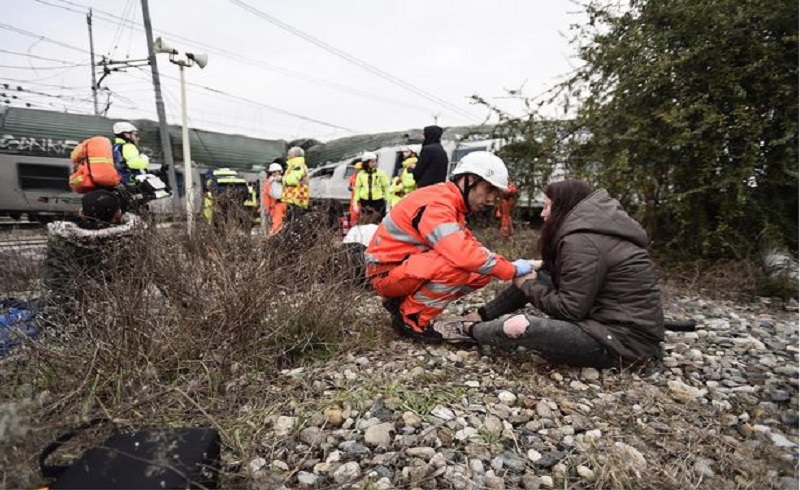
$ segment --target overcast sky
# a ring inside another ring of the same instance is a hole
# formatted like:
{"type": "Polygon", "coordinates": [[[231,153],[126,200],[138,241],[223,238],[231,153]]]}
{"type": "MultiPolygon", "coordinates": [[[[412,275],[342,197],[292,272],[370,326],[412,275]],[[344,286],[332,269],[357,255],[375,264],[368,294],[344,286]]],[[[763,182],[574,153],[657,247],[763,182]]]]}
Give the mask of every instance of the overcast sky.
{"type": "MultiPolygon", "coordinates": [[[[518,113],[520,104],[506,97],[506,89],[524,88],[526,95],[536,95],[549,88],[575,67],[574,49],[568,43],[570,24],[580,21],[580,9],[570,0],[533,1],[529,0],[455,1],[407,0],[403,2],[367,0],[310,1],[284,0],[149,0],[154,32],[178,50],[210,54],[207,68],[187,68],[188,104],[190,127],[268,138],[312,137],[324,140],[355,134],[420,128],[437,120],[443,126],[480,123],[487,117],[488,111],[469,102],[470,95],[477,94],[518,113]]],[[[39,108],[92,114],[87,7],[93,8],[95,54],[117,60],[146,58],[147,54],[140,0],[3,0],[4,14],[0,24],[0,82],[23,87],[12,107],[30,103],[39,108]]],[[[101,84],[111,90],[109,117],[157,119],[149,69],[145,67],[110,74],[101,84]]],[[[180,123],[180,92],[178,67],[168,62],[168,55],[158,55],[167,115],[170,123],[180,123]]]]}

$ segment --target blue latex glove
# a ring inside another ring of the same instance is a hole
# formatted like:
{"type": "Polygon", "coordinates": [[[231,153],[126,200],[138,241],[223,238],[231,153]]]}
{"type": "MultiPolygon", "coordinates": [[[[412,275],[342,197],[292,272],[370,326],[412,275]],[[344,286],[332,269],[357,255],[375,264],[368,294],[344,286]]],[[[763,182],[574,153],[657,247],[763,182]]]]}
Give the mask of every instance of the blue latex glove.
{"type": "Polygon", "coordinates": [[[512,262],[515,267],[515,273],[514,277],[519,277],[530,273],[533,271],[533,267],[532,263],[528,260],[524,259],[519,259],[512,262]]]}

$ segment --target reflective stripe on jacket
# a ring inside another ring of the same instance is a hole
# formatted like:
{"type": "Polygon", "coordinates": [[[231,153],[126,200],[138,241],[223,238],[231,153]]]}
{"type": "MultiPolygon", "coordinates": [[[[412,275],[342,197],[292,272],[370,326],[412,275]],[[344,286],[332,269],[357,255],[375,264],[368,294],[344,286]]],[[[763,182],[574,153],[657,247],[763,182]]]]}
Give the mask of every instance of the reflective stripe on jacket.
{"type": "Polygon", "coordinates": [[[382,169],[362,170],[357,175],[354,192],[357,200],[385,200],[389,194],[389,181],[385,172],[382,169]]]}
{"type": "MultiPolygon", "coordinates": [[[[369,275],[375,275],[401,263],[414,254],[433,249],[457,268],[470,272],[489,275],[506,280],[512,279],[515,271],[514,265],[503,257],[488,250],[476,239],[466,227],[466,207],[460,190],[452,181],[417,190],[397,204],[383,220],[365,254],[369,275]]],[[[422,278],[430,277],[432,271],[414,271],[422,278]]]]}
{"type": "Polygon", "coordinates": [[[286,163],[286,171],[283,178],[283,190],[281,200],[285,203],[293,205],[297,205],[304,208],[308,207],[309,201],[308,170],[303,156],[289,158],[286,163]]]}

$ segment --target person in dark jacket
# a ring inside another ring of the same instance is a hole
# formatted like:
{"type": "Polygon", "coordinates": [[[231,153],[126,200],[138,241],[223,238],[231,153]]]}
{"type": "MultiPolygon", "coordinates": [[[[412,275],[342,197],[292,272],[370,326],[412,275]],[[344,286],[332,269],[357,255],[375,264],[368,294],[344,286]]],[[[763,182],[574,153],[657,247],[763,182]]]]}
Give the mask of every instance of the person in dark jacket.
{"type": "Polygon", "coordinates": [[[115,193],[105,190],[97,190],[85,194],[82,199],[82,207],[77,222],[59,221],[48,224],[48,243],[44,269],[44,282],[47,304],[66,306],[84,293],[83,288],[88,280],[93,280],[109,282],[117,278],[121,272],[129,268],[133,260],[129,252],[132,239],[141,232],[142,220],[137,215],[130,213],[122,213],[120,199],[115,193]]]}
{"type": "Polygon", "coordinates": [[[539,270],[519,278],[496,298],[462,320],[478,321],[464,329],[479,343],[512,348],[524,345],[550,361],[580,367],[606,368],[634,363],[655,356],[664,337],[664,320],[659,288],[652,261],[646,249],[648,238],[643,228],[622,209],[621,205],[604,190],[593,191],[584,181],[569,180],[550,184],[546,189],[542,216],[544,224],[540,238],[542,257],[539,270]],[[530,315],[503,316],[520,308],[529,302],[551,318],[541,318],[530,315]]]}
{"type": "Polygon", "coordinates": [[[441,144],[442,128],[434,125],[425,127],[423,131],[424,139],[416,166],[413,171],[413,175],[417,188],[421,188],[443,182],[447,180],[449,161],[447,154],[441,144]]]}

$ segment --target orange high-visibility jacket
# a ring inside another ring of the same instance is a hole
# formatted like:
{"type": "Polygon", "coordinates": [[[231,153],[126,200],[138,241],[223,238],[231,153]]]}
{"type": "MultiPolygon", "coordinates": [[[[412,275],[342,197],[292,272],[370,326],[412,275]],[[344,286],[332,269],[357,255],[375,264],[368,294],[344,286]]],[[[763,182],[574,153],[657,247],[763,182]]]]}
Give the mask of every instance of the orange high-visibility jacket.
{"type": "MultiPolygon", "coordinates": [[[[416,190],[398,203],[383,220],[365,254],[369,274],[374,275],[402,262],[411,255],[433,249],[456,267],[466,271],[489,275],[505,280],[513,279],[515,266],[505,258],[486,249],[471,233],[466,227],[466,205],[459,189],[454,183],[448,182],[416,190]]],[[[421,278],[427,277],[433,271],[413,271],[421,278]]]]}

